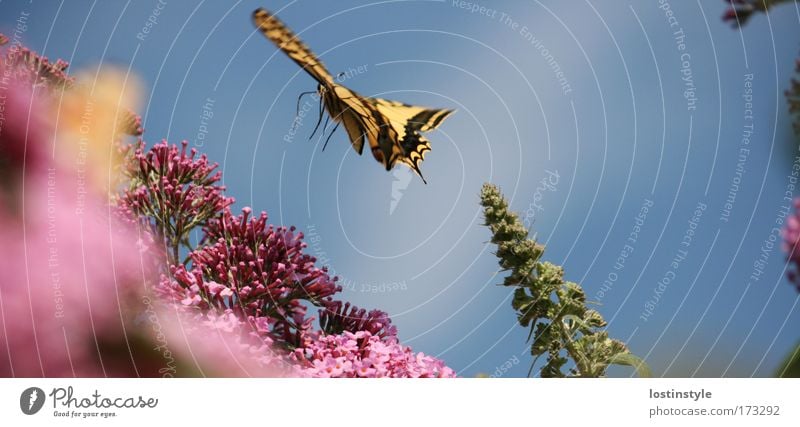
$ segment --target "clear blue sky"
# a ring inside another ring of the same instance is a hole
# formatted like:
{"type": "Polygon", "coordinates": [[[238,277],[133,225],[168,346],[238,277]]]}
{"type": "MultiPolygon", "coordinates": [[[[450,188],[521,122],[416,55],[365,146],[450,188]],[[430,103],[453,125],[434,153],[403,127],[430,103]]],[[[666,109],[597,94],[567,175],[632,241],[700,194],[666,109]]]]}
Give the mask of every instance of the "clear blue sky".
{"type": "MultiPolygon", "coordinates": [[[[672,1],[673,26],[656,1],[513,1],[480,3],[497,11],[473,12],[452,1],[311,1],[167,2],[147,34],[137,38],[159,1],[0,2],[0,28],[11,33],[20,14],[29,14],[23,42],[48,56],[71,60],[73,69],[96,69],[98,64],[130,68],[146,83],[145,136],[148,141],[186,139],[221,164],[229,191],[241,205],[267,211],[274,222],[294,225],[314,234],[313,254],[327,257],[347,288],[344,297],[362,306],[382,308],[392,314],[405,344],[440,357],[461,374],[491,373],[508,360],[520,361],[506,375],[525,376],[530,362],[525,332],[516,325],[507,289],[497,286],[496,264],[478,206],[479,185],[488,180],[501,185],[517,211],[524,212],[547,249],[545,259],[565,265],[567,278],[581,283],[608,321],[610,335],[628,341],[633,352],[647,359],[657,376],[768,376],[800,338],[797,294],[784,278],[784,255],[777,247],[764,255],[766,262],[758,281],[750,280],[782,205],[796,144],[783,97],[799,47],[795,6],[783,6],[769,17],[756,16],[741,33],[720,21],[724,2],[672,1]],[[433,147],[422,167],[429,185],[406,173],[387,173],[368,155],[356,156],[340,129],[323,153],[318,138],[308,141],[316,114],[315,104],[293,138],[288,137],[299,92],[315,89],[316,83],[252,28],[249,14],[259,5],[272,10],[300,34],[334,73],[349,71],[345,84],[362,93],[459,111],[429,136],[433,147]],[[653,201],[623,267],[615,268],[641,208],[653,201]],[[665,276],[669,282],[654,306],[645,307],[665,276]],[[749,73],[752,77],[752,109],[743,98],[749,73]],[[741,183],[731,207],[725,207],[733,181],[741,183]],[[748,148],[740,178],[736,173],[742,147],[748,148]],[[753,124],[749,145],[742,145],[743,130],[753,124]],[[690,225],[699,202],[707,207],[690,225]],[[693,101],[684,96],[688,84],[694,90],[693,101]],[[681,249],[687,257],[671,264],[681,249]],[[204,108],[214,114],[203,123],[204,108]],[[684,240],[691,225],[695,234],[684,240]]],[[[612,375],[629,375],[629,371],[614,369],[612,375]]]]}

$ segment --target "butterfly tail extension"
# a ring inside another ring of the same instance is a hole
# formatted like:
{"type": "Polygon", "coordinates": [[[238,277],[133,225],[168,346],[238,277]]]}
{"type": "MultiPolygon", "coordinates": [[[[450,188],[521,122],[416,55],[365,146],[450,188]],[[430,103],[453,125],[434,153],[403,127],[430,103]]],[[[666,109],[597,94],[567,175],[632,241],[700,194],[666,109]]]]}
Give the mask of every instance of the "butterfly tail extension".
{"type": "Polygon", "coordinates": [[[403,159],[399,161],[401,162],[407,166],[417,174],[423,182],[424,184],[428,184],[422,173],[419,167],[420,161],[416,163],[413,162],[408,159],[403,159]]]}
{"type": "Polygon", "coordinates": [[[330,86],[334,84],[334,79],[319,59],[303,41],[298,36],[273,14],[263,8],[259,8],[253,12],[252,18],[255,26],[270,40],[275,44],[315,79],[321,84],[330,86]]]}
{"type": "Polygon", "coordinates": [[[426,109],[418,113],[407,122],[404,138],[399,142],[404,154],[403,161],[408,165],[419,175],[423,182],[427,184],[420,170],[420,166],[425,157],[426,152],[431,151],[430,142],[421,133],[430,131],[437,128],[445,118],[452,114],[455,110],[443,109],[426,109]]]}

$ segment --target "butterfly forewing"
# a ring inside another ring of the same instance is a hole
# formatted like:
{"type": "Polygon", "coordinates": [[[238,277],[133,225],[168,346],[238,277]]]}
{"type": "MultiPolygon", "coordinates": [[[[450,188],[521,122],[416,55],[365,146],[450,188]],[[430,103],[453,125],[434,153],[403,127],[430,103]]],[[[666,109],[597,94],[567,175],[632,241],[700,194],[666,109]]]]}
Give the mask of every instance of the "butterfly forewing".
{"type": "Polygon", "coordinates": [[[263,9],[257,9],[253,14],[253,21],[257,28],[269,39],[274,43],[321,84],[333,85],[334,81],[331,75],[322,63],[306,44],[295,35],[294,32],[275,16],[263,9]]]}

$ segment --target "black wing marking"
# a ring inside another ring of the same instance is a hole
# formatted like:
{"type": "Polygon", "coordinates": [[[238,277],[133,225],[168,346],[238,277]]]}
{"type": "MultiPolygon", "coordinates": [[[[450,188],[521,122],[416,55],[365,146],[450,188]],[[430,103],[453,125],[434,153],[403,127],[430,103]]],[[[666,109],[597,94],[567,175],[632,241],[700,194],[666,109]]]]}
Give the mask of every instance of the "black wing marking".
{"type": "Polygon", "coordinates": [[[307,72],[320,83],[329,86],[333,85],[334,79],[319,59],[301,39],[279,19],[264,9],[260,8],[253,12],[252,18],[255,25],[265,36],[274,43],[307,72]]]}

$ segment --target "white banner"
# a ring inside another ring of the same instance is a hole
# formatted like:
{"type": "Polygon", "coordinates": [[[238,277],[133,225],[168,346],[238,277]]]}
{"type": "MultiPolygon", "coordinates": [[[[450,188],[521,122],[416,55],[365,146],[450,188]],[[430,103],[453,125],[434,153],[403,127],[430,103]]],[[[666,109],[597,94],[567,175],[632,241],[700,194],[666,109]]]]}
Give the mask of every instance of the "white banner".
{"type": "Polygon", "coordinates": [[[569,425],[598,422],[602,425],[754,426],[797,426],[800,421],[797,396],[800,380],[788,379],[589,379],[585,380],[505,379],[407,380],[243,379],[5,379],[0,382],[0,414],[5,426],[101,425],[116,426],[136,426],[157,422],[159,426],[171,421],[187,424],[214,425],[302,425],[431,425],[439,421],[451,425],[536,425],[544,421],[569,425]]]}

